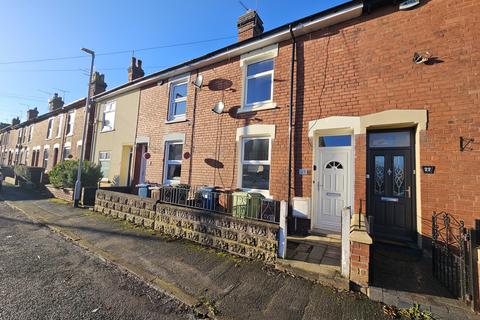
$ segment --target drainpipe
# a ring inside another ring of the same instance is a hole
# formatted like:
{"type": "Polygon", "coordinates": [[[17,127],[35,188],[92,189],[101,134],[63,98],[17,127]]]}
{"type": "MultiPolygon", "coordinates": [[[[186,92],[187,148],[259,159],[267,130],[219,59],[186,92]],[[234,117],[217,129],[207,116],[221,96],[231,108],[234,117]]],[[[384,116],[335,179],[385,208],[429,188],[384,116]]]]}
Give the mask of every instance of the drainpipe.
{"type": "Polygon", "coordinates": [[[296,40],[293,31],[293,27],[290,23],[289,30],[292,41],[291,63],[290,72],[290,97],[289,116],[288,139],[288,148],[289,152],[288,157],[288,196],[287,200],[289,213],[291,206],[291,197],[292,177],[291,179],[292,173],[292,153],[293,145],[292,141],[293,135],[292,136],[293,118],[293,110],[294,76],[295,62],[296,40]]]}
{"type": "MultiPolygon", "coordinates": [[[[188,182],[189,186],[191,184],[192,174],[193,161],[194,145],[194,134],[196,119],[196,114],[197,104],[198,90],[200,89],[195,86],[194,87],[195,89],[194,94],[193,109],[193,113],[191,125],[191,131],[190,152],[190,161],[188,177],[188,182]]],[[[199,75],[200,74],[199,69],[197,69],[196,75],[197,79],[199,75]]]]}

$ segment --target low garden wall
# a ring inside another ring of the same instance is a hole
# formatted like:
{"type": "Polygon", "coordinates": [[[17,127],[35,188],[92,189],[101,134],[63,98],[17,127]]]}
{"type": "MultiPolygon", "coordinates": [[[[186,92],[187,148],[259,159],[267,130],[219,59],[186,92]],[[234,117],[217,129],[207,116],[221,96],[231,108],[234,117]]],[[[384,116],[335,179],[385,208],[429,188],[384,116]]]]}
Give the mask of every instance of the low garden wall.
{"type": "Polygon", "coordinates": [[[163,233],[176,236],[200,243],[204,245],[216,248],[238,255],[274,264],[277,253],[279,226],[274,224],[251,220],[235,218],[227,215],[217,214],[200,210],[158,203],[150,198],[142,198],[135,195],[125,194],[104,190],[97,190],[95,204],[95,211],[150,228],[153,228],[163,233]]]}
{"type": "Polygon", "coordinates": [[[67,201],[72,201],[73,199],[73,195],[74,193],[72,188],[57,188],[52,185],[45,185],[46,190],[49,192],[51,196],[67,201]]]}

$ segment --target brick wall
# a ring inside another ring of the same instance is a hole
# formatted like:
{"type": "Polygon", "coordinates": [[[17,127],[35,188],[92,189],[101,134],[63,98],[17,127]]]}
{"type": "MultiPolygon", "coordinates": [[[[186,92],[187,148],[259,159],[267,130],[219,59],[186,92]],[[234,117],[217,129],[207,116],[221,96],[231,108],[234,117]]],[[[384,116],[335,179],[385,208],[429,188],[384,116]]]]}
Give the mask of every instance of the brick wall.
{"type": "Polygon", "coordinates": [[[50,195],[56,198],[71,202],[73,199],[73,194],[74,196],[73,189],[71,188],[58,188],[54,187],[51,185],[45,185],[45,187],[50,195]]]}
{"type": "Polygon", "coordinates": [[[238,255],[274,264],[276,257],[279,225],[244,219],[240,219],[199,210],[162,204],[158,204],[150,198],[143,198],[133,195],[125,194],[103,190],[97,190],[95,205],[95,211],[140,225],[149,228],[153,228],[163,233],[184,238],[238,255]]]}
{"type": "MultiPolygon", "coordinates": [[[[397,11],[396,7],[387,7],[354,20],[324,29],[298,38],[295,85],[294,184],[296,196],[311,196],[312,174],[298,175],[298,168],[311,168],[313,148],[308,138],[308,123],[313,120],[333,116],[360,116],[392,109],[424,109],[428,111],[428,129],[420,134],[420,165],[436,165],[436,172],[432,175],[420,174],[422,225],[422,233],[428,236],[430,232],[430,217],[433,210],[448,210],[471,226],[480,202],[477,192],[480,182],[480,159],[478,145],[474,144],[472,151],[459,152],[459,136],[478,138],[480,134],[480,112],[473,112],[480,104],[480,78],[477,71],[480,66],[480,29],[476,27],[480,21],[480,3],[470,0],[457,1],[454,6],[447,0],[427,1],[413,11],[397,11]],[[429,50],[437,59],[437,63],[426,65],[416,65],[412,63],[413,52],[429,50]]],[[[204,85],[197,95],[194,126],[193,126],[194,88],[189,86],[187,113],[188,123],[165,124],[168,101],[168,85],[154,86],[142,90],[140,102],[139,136],[149,136],[152,158],[147,168],[147,180],[161,182],[163,173],[163,138],[167,132],[186,132],[185,151],[192,152],[192,158],[184,161],[182,168],[182,183],[237,187],[238,154],[235,139],[236,129],[251,124],[276,124],[276,137],[272,146],[270,193],[275,199],[285,199],[287,194],[289,74],[291,47],[289,41],[279,44],[279,54],[275,59],[274,100],[278,105],[278,109],[238,115],[234,112],[240,106],[242,87],[242,73],[238,57],[198,70],[204,77],[204,85]],[[214,102],[224,101],[226,108],[224,115],[217,115],[211,112],[214,102]],[[229,84],[225,90],[217,90],[220,82],[229,84]],[[220,166],[210,166],[209,158],[215,160],[220,166]],[[190,133],[194,127],[193,142],[190,133]]],[[[355,205],[366,196],[365,184],[366,162],[365,135],[356,136],[355,191],[356,196],[355,205]]]]}

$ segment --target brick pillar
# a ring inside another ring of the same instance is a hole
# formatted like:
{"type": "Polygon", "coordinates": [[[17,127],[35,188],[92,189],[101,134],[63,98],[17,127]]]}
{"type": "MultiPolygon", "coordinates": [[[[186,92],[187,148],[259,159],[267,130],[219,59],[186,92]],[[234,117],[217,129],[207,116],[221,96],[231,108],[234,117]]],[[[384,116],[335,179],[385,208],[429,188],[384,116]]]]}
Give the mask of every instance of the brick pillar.
{"type": "Polygon", "coordinates": [[[364,216],[357,213],[352,218],[350,236],[349,238],[350,242],[350,280],[357,289],[366,294],[366,289],[368,288],[370,279],[369,280],[370,269],[371,251],[372,239],[368,233],[367,230],[364,216]]]}

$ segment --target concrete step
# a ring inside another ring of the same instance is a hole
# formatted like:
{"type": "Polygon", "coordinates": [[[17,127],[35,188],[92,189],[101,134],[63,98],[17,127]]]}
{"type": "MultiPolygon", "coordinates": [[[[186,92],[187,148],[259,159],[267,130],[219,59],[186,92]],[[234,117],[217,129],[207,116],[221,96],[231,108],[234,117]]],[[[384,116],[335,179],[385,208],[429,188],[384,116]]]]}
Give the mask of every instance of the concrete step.
{"type": "Polygon", "coordinates": [[[303,261],[284,259],[277,259],[276,265],[276,269],[284,272],[288,272],[300,277],[325,285],[337,288],[343,290],[349,290],[349,280],[342,277],[340,267],[331,265],[311,263],[303,261]]]}

